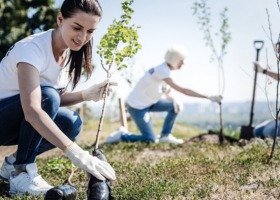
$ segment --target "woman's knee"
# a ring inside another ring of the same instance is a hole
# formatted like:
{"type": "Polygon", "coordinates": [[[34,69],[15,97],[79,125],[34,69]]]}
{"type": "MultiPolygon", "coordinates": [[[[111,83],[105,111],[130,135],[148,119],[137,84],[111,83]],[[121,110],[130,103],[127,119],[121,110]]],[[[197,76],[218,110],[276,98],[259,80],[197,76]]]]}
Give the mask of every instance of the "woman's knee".
{"type": "Polygon", "coordinates": [[[55,88],[47,86],[43,86],[45,87],[41,87],[42,97],[42,106],[43,110],[44,110],[51,115],[51,114],[55,114],[58,110],[60,105],[60,96],[58,92],[55,88]]]}
{"type": "Polygon", "coordinates": [[[83,123],[78,113],[74,111],[70,110],[66,108],[60,108],[56,118],[55,117],[55,121],[58,126],[67,137],[73,141],[77,140],[79,134],[82,128],[83,123]]]}
{"type": "Polygon", "coordinates": [[[78,139],[79,135],[79,134],[81,131],[83,124],[81,119],[79,115],[77,115],[79,114],[75,112],[75,113],[77,117],[74,123],[72,123],[73,127],[72,125],[72,131],[69,131],[68,135],[67,135],[72,141],[76,141],[78,139]]]}

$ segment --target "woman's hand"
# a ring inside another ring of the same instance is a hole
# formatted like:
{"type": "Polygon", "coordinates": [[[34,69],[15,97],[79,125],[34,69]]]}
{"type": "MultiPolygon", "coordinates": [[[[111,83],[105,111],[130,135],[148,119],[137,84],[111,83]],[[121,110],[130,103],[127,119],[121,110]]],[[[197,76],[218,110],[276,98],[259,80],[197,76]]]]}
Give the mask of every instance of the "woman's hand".
{"type": "Polygon", "coordinates": [[[66,148],[65,152],[74,165],[82,169],[96,177],[97,179],[101,180],[105,180],[105,178],[109,179],[110,180],[115,180],[116,178],[114,169],[112,168],[110,164],[106,162],[99,159],[95,156],[90,155],[88,151],[86,151],[79,147],[76,143],[72,143],[69,147],[66,148]]]}
{"type": "Polygon", "coordinates": [[[107,95],[111,92],[111,90],[110,86],[116,86],[118,85],[117,82],[111,82],[110,79],[106,79],[106,80],[98,84],[93,85],[87,89],[83,90],[82,91],[83,100],[85,101],[89,101],[92,100],[96,102],[100,100],[105,96],[102,95],[105,95],[104,92],[106,88],[107,84],[109,84],[109,87],[107,95]]]}
{"type": "Polygon", "coordinates": [[[210,96],[207,98],[213,102],[215,102],[221,104],[221,102],[223,98],[221,95],[212,95],[214,96],[210,96]]]}

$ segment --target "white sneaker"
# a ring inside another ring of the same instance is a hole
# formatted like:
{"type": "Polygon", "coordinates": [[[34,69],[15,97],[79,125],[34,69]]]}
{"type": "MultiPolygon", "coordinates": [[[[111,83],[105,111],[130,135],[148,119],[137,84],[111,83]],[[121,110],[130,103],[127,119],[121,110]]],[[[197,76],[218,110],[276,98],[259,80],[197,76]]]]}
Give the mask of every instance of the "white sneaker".
{"type": "Polygon", "coordinates": [[[128,133],[128,131],[126,127],[122,126],[120,127],[119,127],[117,131],[122,131],[120,132],[128,133]]]}
{"type": "Polygon", "coordinates": [[[15,169],[13,165],[14,164],[9,163],[7,159],[7,157],[5,157],[5,158],[2,165],[0,172],[0,178],[4,180],[5,181],[9,181],[11,174],[12,171],[15,171],[15,169]]]}
{"type": "Polygon", "coordinates": [[[174,135],[168,134],[170,135],[164,136],[159,138],[159,142],[164,143],[181,144],[184,142],[183,139],[178,139],[173,136],[174,135]]]}
{"type": "Polygon", "coordinates": [[[37,173],[37,167],[35,163],[31,163],[26,166],[26,169],[27,173],[23,172],[16,176],[12,175],[10,177],[10,195],[13,196],[17,194],[17,192],[20,196],[26,193],[32,194],[35,195],[44,194],[50,189],[54,187],[50,185],[37,173]]]}
{"type": "Polygon", "coordinates": [[[116,132],[114,132],[108,136],[108,137],[105,142],[107,144],[117,143],[122,141],[121,137],[123,133],[127,133],[128,131],[125,127],[121,126],[116,132]]]}

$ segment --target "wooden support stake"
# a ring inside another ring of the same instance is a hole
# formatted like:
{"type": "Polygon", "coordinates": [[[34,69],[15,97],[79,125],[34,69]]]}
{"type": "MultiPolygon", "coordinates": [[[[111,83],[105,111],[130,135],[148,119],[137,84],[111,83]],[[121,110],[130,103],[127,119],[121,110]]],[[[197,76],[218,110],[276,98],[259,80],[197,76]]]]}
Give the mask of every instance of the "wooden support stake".
{"type": "Polygon", "coordinates": [[[124,100],[121,98],[119,98],[119,102],[120,116],[121,125],[127,129],[128,129],[127,121],[127,117],[126,112],[124,100]]]}

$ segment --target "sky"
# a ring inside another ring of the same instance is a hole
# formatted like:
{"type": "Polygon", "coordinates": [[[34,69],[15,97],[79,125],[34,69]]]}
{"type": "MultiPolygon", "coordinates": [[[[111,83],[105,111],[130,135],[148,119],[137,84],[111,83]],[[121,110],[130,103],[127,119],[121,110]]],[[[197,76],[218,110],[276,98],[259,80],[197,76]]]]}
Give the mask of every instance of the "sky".
{"type": "MultiPolygon", "coordinates": [[[[168,47],[175,43],[184,45],[188,51],[188,55],[181,70],[172,71],[172,78],[180,85],[203,94],[212,95],[220,94],[218,68],[216,62],[210,62],[211,50],[205,44],[203,37],[203,33],[198,25],[196,15],[194,17],[192,7],[195,0],[176,0],[172,1],[162,0],[135,0],[132,7],[135,11],[132,16],[132,23],[142,28],[138,31],[139,37],[139,41],[143,48],[134,56],[133,77],[135,81],[140,78],[144,71],[163,62],[165,53],[168,47]]],[[[211,23],[213,26],[213,34],[217,31],[220,25],[219,16],[220,12],[226,7],[228,8],[229,30],[231,33],[232,39],[228,45],[227,50],[227,54],[224,58],[224,64],[225,80],[223,98],[223,102],[252,101],[254,78],[253,63],[256,59],[256,52],[253,42],[256,40],[264,40],[264,47],[260,52],[259,59],[261,63],[271,65],[271,69],[277,71],[276,61],[271,41],[269,37],[269,31],[268,14],[270,20],[273,37],[273,41],[277,41],[280,30],[280,26],[279,22],[280,16],[280,12],[278,8],[277,0],[240,0],[228,1],[208,0],[208,4],[211,9],[211,23]]],[[[97,82],[100,82],[107,77],[100,65],[100,60],[96,53],[96,47],[99,43],[101,37],[106,33],[108,26],[112,23],[113,19],[118,18],[123,13],[121,9],[121,0],[99,0],[103,10],[103,17],[94,35],[93,55],[96,68],[90,80],[79,86],[82,88],[97,82]]],[[[257,78],[256,101],[274,100],[276,95],[276,81],[272,81],[268,85],[266,77],[262,74],[258,74],[257,78]]],[[[130,89],[117,72],[112,76],[119,82],[119,88],[114,90],[119,94],[118,95],[125,98],[130,89]]],[[[205,102],[205,100],[191,97],[176,93],[176,95],[186,102],[205,102]]],[[[60,5],[62,1],[56,0],[56,6],[60,5]]]]}

